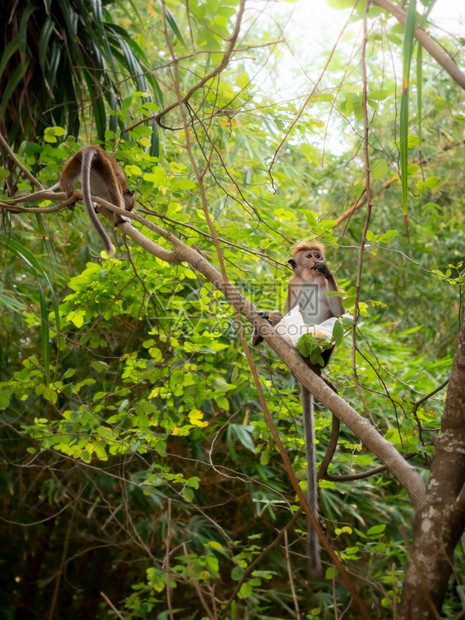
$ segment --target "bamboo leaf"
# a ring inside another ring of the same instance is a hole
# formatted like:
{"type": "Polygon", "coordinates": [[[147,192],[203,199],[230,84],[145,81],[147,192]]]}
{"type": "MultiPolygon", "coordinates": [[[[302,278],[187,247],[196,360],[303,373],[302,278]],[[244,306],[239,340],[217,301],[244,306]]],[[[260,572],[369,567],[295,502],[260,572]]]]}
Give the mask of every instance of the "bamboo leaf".
{"type": "Polygon", "coordinates": [[[49,47],[49,40],[54,28],[54,23],[48,16],[47,18],[41,32],[39,40],[39,63],[41,67],[42,71],[45,77],[46,72],[45,67],[45,60],[46,56],[50,53],[49,47]]]}
{"type": "Polygon", "coordinates": [[[112,91],[107,99],[112,113],[109,118],[109,127],[112,132],[116,134],[118,126],[118,117],[117,113],[118,105],[118,99],[115,93],[112,91]]]}
{"type": "Polygon", "coordinates": [[[160,152],[160,148],[159,131],[156,121],[154,120],[152,123],[152,131],[151,142],[150,155],[157,157],[159,157],[160,152]]]}
{"type": "Polygon", "coordinates": [[[54,40],[51,51],[49,54],[49,68],[47,76],[48,81],[53,87],[56,83],[56,78],[58,70],[60,63],[62,53],[62,49],[60,45],[54,40]]]}
{"type": "Polygon", "coordinates": [[[9,43],[3,51],[0,62],[0,77],[4,72],[7,64],[11,57],[18,49],[18,43],[16,38],[9,43]]]}
{"type": "Polygon", "coordinates": [[[93,0],[91,1],[92,13],[94,18],[99,25],[102,25],[102,5],[101,0],[93,0]]]}
{"type": "Polygon", "coordinates": [[[38,284],[40,299],[41,332],[41,341],[45,372],[47,379],[47,383],[49,382],[50,360],[50,351],[49,330],[47,306],[46,300],[42,286],[39,280],[38,284]]]}
{"type": "Polygon", "coordinates": [[[30,59],[25,58],[23,63],[18,65],[9,78],[9,80],[3,94],[1,109],[4,115],[9,101],[13,93],[22,79],[28,68],[30,64],[30,59]]]}
{"type": "Polygon", "coordinates": [[[43,278],[46,282],[49,288],[53,306],[57,328],[58,330],[60,327],[60,321],[58,307],[58,303],[52,283],[47,273],[32,253],[22,244],[20,244],[14,239],[5,235],[0,235],[0,243],[8,250],[24,261],[33,271],[36,276],[43,278]]]}
{"type": "Polygon", "coordinates": [[[28,21],[33,12],[37,10],[37,6],[33,4],[28,4],[25,8],[22,14],[21,19],[20,28],[17,37],[18,47],[21,52],[25,55],[27,48],[27,27],[28,21]]]}
{"type": "Polygon", "coordinates": [[[166,19],[168,24],[172,30],[176,37],[184,47],[186,47],[185,43],[181,34],[174,18],[171,12],[165,7],[164,6],[165,10],[166,19]]]}
{"type": "Polygon", "coordinates": [[[414,42],[414,33],[416,13],[416,0],[410,0],[408,8],[404,32],[403,49],[403,63],[402,90],[400,112],[400,171],[402,191],[402,198],[404,222],[407,238],[409,237],[408,230],[408,141],[409,119],[409,89],[410,71],[414,42]]]}
{"type": "MultiPolygon", "coordinates": [[[[422,158],[422,91],[423,69],[423,47],[418,43],[417,58],[416,60],[417,64],[417,108],[418,126],[419,148],[420,162],[422,158]]],[[[424,26],[435,4],[436,0],[431,0],[431,1],[425,12],[422,16],[420,22],[420,26],[424,26]]]]}

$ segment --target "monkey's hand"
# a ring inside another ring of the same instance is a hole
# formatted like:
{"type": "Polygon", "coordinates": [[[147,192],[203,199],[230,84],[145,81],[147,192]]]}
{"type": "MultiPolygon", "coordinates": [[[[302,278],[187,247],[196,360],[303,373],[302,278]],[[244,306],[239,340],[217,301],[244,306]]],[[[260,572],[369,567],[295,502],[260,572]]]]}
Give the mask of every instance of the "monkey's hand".
{"type": "Polygon", "coordinates": [[[316,271],[320,273],[328,280],[331,275],[331,273],[327,266],[325,262],[315,262],[313,268],[316,271]]]}
{"type": "Polygon", "coordinates": [[[78,196],[74,194],[74,187],[72,183],[68,181],[66,184],[66,192],[67,200],[74,199],[68,204],[68,208],[72,210],[74,209],[75,203],[79,200],[78,196]]]}
{"type": "MultiPolygon", "coordinates": [[[[267,320],[273,327],[278,324],[283,317],[282,313],[278,311],[267,312],[265,311],[258,311],[259,316],[267,320]]],[[[260,330],[255,328],[252,335],[251,342],[252,346],[256,346],[263,341],[263,337],[260,333],[260,330]]]]}

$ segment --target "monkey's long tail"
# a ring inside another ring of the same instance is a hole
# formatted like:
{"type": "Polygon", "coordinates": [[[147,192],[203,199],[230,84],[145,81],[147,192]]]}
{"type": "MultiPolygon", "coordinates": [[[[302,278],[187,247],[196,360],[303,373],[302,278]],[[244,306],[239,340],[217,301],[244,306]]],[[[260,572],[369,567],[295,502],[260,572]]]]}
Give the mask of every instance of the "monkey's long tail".
{"type": "MultiPolygon", "coordinates": [[[[319,517],[318,506],[318,494],[316,470],[316,457],[314,435],[313,412],[313,398],[312,394],[302,386],[301,392],[304,420],[306,450],[307,462],[307,500],[312,511],[317,521],[319,517]]],[[[320,543],[317,534],[308,519],[308,541],[307,545],[309,565],[309,576],[316,576],[320,575],[322,570],[320,552],[320,543]]]]}
{"type": "Polygon", "coordinates": [[[83,200],[90,220],[101,239],[105,249],[110,257],[114,256],[114,249],[110,239],[103,227],[96,214],[94,205],[93,205],[91,197],[91,186],[90,177],[92,169],[92,165],[93,159],[99,156],[95,148],[89,147],[83,153],[81,168],[81,179],[83,200]]]}

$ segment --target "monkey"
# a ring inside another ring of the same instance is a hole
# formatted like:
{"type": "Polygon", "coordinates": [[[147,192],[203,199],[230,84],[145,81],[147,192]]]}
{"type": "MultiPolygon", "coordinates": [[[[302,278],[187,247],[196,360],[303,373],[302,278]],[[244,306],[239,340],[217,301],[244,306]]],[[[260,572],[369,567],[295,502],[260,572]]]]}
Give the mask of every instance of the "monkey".
{"type": "MultiPolygon", "coordinates": [[[[322,244],[311,242],[301,242],[292,247],[292,257],[288,262],[294,271],[289,280],[285,307],[288,314],[297,304],[306,325],[318,325],[332,317],[344,315],[344,310],[340,297],[328,297],[327,293],[331,291],[338,292],[338,285],[327,265],[322,244]]],[[[301,399],[303,412],[307,465],[307,500],[314,515],[318,520],[318,503],[316,469],[316,458],[313,422],[313,395],[301,384],[301,399]]],[[[315,531],[308,521],[308,540],[309,574],[317,577],[321,572],[320,543],[315,531]]],[[[278,311],[258,313],[265,318],[274,326],[281,320],[282,314],[278,311]]],[[[322,351],[323,365],[327,365],[334,348],[322,351]]],[[[258,331],[254,330],[252,337],[252,345],[258,344],[263,340],[258,331]]],[[[305,360],[308,366],[320,376],[322,368],[312,365],[309,360],[305,360]]],[[[331,383],[323,378],[328,385],[335,391],[331,383]]]]}
{"type": "MultiPolygon", "coordinates": [[[[331,291],[337,292],[338,288],[336,280],[327,265],[322,244],[302,242],[296,245],[292,251],[293,257],[288,261],[294,272],[289,280],[286,304],[286,313],[298,304],[304,321],[308,325],[318,325],[332,317],[340,316],[345,313],[340,297],[328,297],[327,293],[331,291]]],[[[318,497],[316,473],[316,457],[313,420],[313,396],[302,384],[301,389],[301,397],[304,421],[307,464],[307,500],[316,518],[318,519],[318,497]]],[[[317,535],[310,523],[308,523],[308,537],[309,571],[312,576],[316,576],[321,573],[320,545],[317,535]]],[[[328,363],[334,348],[322,351],[324,366],[328,363]]],[[[320,376],[322,370],[306,360],[307,365],[320,376]]]]}
{"type": "MultiPolygon", "coordinates": [[[[109,256],[114,256],[114,249],[109,237],[95,213],[97,209],[92,202],[92,196],[97,196],[120,208],[131,212],[134,206],[134,192],[128,188],[126,176],[120,165],[101,147],[97,145],[89,145],[83,147],[68,159],[62,171],[59,181],[60,188],[67,193],[67,198],[71,197],[74,189],[73,182],[77,180],[81,180],[83,200],[90,220],[100,237],[109,256]]],[[[116,225],[123,221],[123,217],[99,205],[98,211],[106,216],[116,225]]]]}

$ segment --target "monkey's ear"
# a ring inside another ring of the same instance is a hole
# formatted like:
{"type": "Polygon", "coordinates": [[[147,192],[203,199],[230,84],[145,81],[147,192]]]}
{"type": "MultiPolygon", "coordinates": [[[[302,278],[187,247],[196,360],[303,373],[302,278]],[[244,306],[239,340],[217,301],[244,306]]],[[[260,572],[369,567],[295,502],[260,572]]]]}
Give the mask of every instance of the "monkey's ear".
{"type": "Polygon", "coordinates": [[[297,264],[295,260],[291,258],[292,259],[288,260],[288,264],[290,264],[293,270],[296,268],[297,264]]]}

